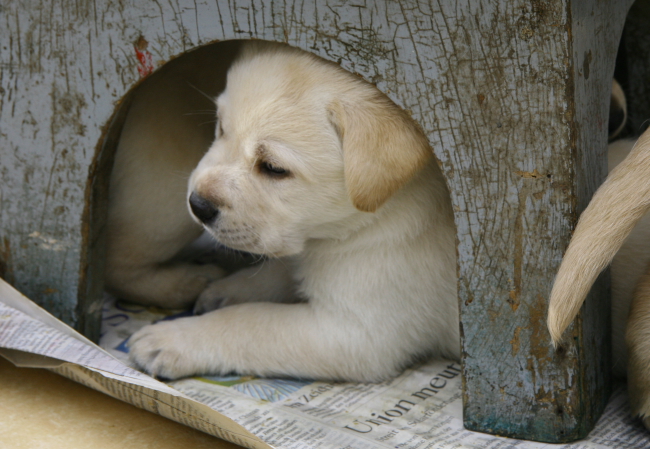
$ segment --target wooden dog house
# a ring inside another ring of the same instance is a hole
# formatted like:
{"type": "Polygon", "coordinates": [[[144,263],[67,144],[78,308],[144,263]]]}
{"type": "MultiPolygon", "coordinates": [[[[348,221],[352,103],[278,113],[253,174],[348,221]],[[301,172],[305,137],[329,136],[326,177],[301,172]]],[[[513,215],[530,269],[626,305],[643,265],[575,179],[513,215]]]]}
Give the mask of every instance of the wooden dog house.
{"type": "Polygon", "coordinates": [[[98,338],[102,283],[102,228],[111,160],[131,89],[161,65],[201,46],[231,39],[260,39],[285,42],[336,62],[374,84],[414,116],[427,133],[450,186],[458,233],[458,280],[462,330],[465,422],[467,428],[513,437],[553,442],[569,441],[585,436],[599,416],[610,394],[608,321],[606,279],[602,279],[563,346],[554,351],[545,327],[546,301],[557,269],[578,216],[605,175],[608,99],[616,52],[630,0],[473,0],[354,2],[319,0],[312,2],[237,0],[149,2],[105,0],[55,3],[7,0],[0,9],[0,275],[52,313],[92,338],[98,338]]]}

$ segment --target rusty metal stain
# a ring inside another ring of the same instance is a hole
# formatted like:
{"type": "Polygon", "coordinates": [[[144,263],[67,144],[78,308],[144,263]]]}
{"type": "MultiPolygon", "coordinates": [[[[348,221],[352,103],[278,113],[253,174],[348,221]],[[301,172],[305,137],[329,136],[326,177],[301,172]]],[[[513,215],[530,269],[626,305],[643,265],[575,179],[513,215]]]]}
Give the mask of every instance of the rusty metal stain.
{"type": "Polygon", "coordinates": [[[512,309],[513,312],[516,312],[519,307],[520,303],[518,296],[517,291],[513,290],[509,290],[509,298],[507,301],[510,305],[512,309]]]}
{"type": "Polygon", "coordinates": [[[542,385],[537,392],[536,390],[536,393],[535,398],[538,404],[553,404],[555,401],[555,396],[553,391],[546,391],[546,389],[542,385]]]}
{"type": "Polygon", "coordinates": [[[467,298],[465,301],[465,306],[467,306],[471,304],[474,300],[474,296],[471,291],[471,290],[468,289],[467,298]]]}
{"type": "Polygon", "coordinates": [[[149,44],[149,43],[141,34],[135,44],[136,49],[143,51],[147,49],[149,44]]]}
{"type": "Polygon", "coordinates": [[[520,347],[520,335],[523,328],[524,327],[518,326],[517,326],[513,334],[513,338],[509,341],[512,347],[512,355],[515,356],[518,354],[520,347]]]}
{"type": "Polygon", "coordinates": [[[530,179],[541,179],[546,178],[549,176],[548,175],[540,173],[537,169],[535,169],[531,172],[523,171],[516,171],[515,173],[519,176],[523,178],[530,179]]]}
{"type": "Polygon", "coordinates": [[[552,363],[553,358],[550,349],[548,331],[546,327],[546,298],[539,294],[536,297],[536,302],[530,308],[529,315],[531,333],[530,340],[530,355],[536,359],[539,364],[546,363],[552,363]]]}

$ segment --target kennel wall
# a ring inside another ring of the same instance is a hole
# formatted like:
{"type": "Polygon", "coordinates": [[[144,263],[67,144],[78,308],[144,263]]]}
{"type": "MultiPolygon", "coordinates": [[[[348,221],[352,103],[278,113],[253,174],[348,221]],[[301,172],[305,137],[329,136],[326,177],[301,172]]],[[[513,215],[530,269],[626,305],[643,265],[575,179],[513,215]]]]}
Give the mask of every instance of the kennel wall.
{"type": "Polygon", "coordinates": [[[111,160],[131,89],[161,65],[200,46],[222,40],[253,38],[285,42],[336,62],[374,84],[412,114],[426,132],[449,182],[458,232],[458,281],[461,316],[465,424],[468,428],[513,437],[556,442],[582,438],[597,421],[610,392],[606,282],[603,278],[561,348],[553,350],[545,326],[546,298],[577,217],[605,175],[608,95],[617,46],[630,0],[475,0],[351,2],[323,0],[313,2],[224,0],[172,0],[168,2],[6,0],[0,8],[0,275],[48,310],[94,339],[98,337],[102,282],[102,230],[111,160]]]}

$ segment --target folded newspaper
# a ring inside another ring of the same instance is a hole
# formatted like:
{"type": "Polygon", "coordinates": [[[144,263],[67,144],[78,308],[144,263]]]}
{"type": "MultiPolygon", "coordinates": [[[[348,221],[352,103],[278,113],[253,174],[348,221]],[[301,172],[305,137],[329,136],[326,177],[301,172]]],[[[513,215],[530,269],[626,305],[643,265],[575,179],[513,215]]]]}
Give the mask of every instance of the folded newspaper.
{"type": "Polygon", "coordinates": [[[266,379],[247,376],[197,377],[162,383],[129,366],[127,342],[130,335],[142,326],[160,320],[173,319],[188,313],[129,304],[107,297],[104,307],[100,348],[43,310],[0,279],[0,354],[18,366],[45,368],[109,395],[176,421],[248,448],[327,449],[397,448],[402,449],[488,448],[493,449],[523,448],[527,449],[558,448],[592,449],[601,448],[637,449],[650,446],[650,436],[639,423],[631,417],[624,386],[618,386],[602,418],[587,439],[567,445],[555,445],[514,440],[468,431],[463,428],[460,367],[456,362],[433,361],[408,370],[398,377],[380,384],[365,384],[287,379],[266,379]]]}

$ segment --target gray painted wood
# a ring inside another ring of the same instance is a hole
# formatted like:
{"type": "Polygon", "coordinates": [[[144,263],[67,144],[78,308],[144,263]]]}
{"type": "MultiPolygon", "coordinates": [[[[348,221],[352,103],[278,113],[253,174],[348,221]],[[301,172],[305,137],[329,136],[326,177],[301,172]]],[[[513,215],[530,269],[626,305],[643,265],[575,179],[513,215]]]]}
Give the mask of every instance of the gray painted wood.
{"type": "Polygon", "coordinates": [[[463,236],[467,241],[467,263],[460,262],[460,294],[464,340],[465,423],[470,428],[511,436],[526,434],[547,441],[567,441],[586,435],[609,396],[609,330],[606,279],[601,279],[583,314],[570,331],[564,345],[556,352],[550,347],[545,324],[546,302],[555,273],[578,214],[586,205],[595,187],[604,179],[608,98],[615,54],[627,8],[622,2],[582,2],[547,4],[536,13],[531,3],[534,29],[525,21],[513,18],[513,28],[530,36],[529,45],[541,49],[530,65],[520,65],[521,73],[513,75],[495,95],[503,102],[508,101],[506,89],[516,85],[509,107],[509,129],[497,128],[490,134],[487,153],[497,155],[488,166],[491,171],[479,183],[495,180],[496,187],[469,186],[470,198],[486,197],[484,212],[473,205],[467,207],[474,213],[483,212],[483,217],[470,221],[468,232],[464,233],[459,220],[459,252],[462,258],[463,236]],[[489,229],[491,222],[506,226],[489,229]]]}
{"type": "Polygon", "coordinates": [[[546,298],[578,214],[604,176],[608,94],[616,47],[629,0],[498,0],[351,2],[330,0],[308,2],[245,0],[172,0],[168,2],[110,1],[64,1],[48,4],[31,0],[5,0],[0,9],[0,274],[33,299],[91,337],[97,336],[106,178],[122,115],[115,109],[134,85],[153,68],[198,46],[221,40],[254,38],[286,42],[336,62],[372,82],[413,115],[427,133],[450,185],[458,230],[459,293],[462,315],[465,422],[471,429],[546,441],[566,441],[584,436],[600,414],[609,390],[606,321],[603,295],[591,301],[571,332],[571,338],[558,354],[551,349],[545,327],[546,298]]]}

